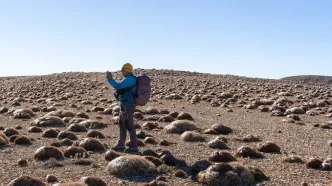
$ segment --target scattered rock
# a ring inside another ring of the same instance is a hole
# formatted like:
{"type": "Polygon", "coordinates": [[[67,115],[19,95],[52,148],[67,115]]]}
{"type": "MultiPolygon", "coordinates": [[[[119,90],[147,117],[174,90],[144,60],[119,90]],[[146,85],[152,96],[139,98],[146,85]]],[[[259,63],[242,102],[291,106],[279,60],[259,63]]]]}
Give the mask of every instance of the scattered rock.
{"type": "Polygon", "coordinates": [[[58,180],[55,176],[49,175],[46,176],[46,181],[49,183],[54,183],[58,182],[58,180]]]}
{"type": "Polygon", "coordinates": [[[218,134],[215,130],[211,129],[207,129],[204,131],[204,135],[205,134],[217,135],[218,134]]]}
{"type": "Polygon", "coordinates": [[[169,122],[167,123],[172,122],[176,120],[172,117],[173,116],[168,115],[162,117],[157,121],[162,122],[169,122]]]}
{"type": "Polygon", "coordinates": [[[205,137],[200,134],[200,133],[193,131],[188,131],[184,132],[181,136],[181,140],[183,141],[190,142],[200,142],[205,141],[205,137]]]}
{"type": "Polygon", "coordinates": [[[68,147],[64,152],[65,153],[63,153],[66,158],[84,158],[88,157],[88,153],[84,148],[80,147],[70,146],[72,147],[68,147]]]}
{"type": "Polygon", "coordinates": [[[177,119],[180,120],[192,120],[190,121],[194,120],[192,116],[188,113],[184,112],[182,112],[178,114],[177,119]]]}
{"type": "Polygon", "coordinates": [[[44,161],[49,159],[51,158],[55,158],[57,160],[63,160],[64,158],[64,157],[61,151],[58,149],[54,147],[50,146],[43,146],[41,147],[35,151],[34,156],[35,159],[38,160],[44,161]]]}
{"type": "Polygon", "coordinates": [[[283,158],[282,162],[283,160],[283,162],[294,163],[299,163],[303,164],[304,162],[301,158],[301,157],[294,155],[290,155],[290,156],[283,158]]]}
{"type": "Polygon", "coordinates": [[[159,110],[155,108],[151,107],[149,107],[145,109],[145,113],[149,115],[152,115],[159,114],[159,110]]]}
{"type": "Polygon", "coordinates": [[[57,136],[57,139],[60,140],[64,139],[66,138],[74,141],[78,139],[78,138],[73,132],[69,131],[64,131],[60,132],[57,136]]]}
{"type": "Polygon", "coordinates": [[[106,138],[104,134],[102,132],[95,130],[91,130],[87,133],[87,137],[95,138],[104,139],[106,138]]]}
{"type": "Polygon", "coordinates": [[[32,143],[30,139],[28,137],[24,136],[21,136],[17,137],[14,141],[14,143],[17,145],[31,145],[32,143]]]}
{"type": "Polygon", "coordinates": [[[7,186],[47,186],[46,184],[41,181],[42,180],[37,179],[27,176],[23,176],[19,177],[10,182],[7,186]]]}
{"type": "Polygon", "coordinates": [[[175,121],[170,124],[166,126],[165,125],[164,131],[165,129],[166,133],[181,134],[184,132],[189,131],[193,131],[198,129],[194,123],[190,121],[186,120],[177,120],[179,121],[175,121]]]}
{"type": "Polygon", "coordinates": [[[79,125],[86,127],[88,129],[103,129],[107,127],[109,125],[106,123],[102,122],[98,120],[92,120],[88,119],[90,120],[86,120],[79,123],[79,125]]]}
{"type": "Polygon", "coordinates": [[[43,132],[41,128],[34,126],[33,126],[29,128],[28,131],[30,133],[42,133],[43,132]]]}
{"type": "Polygon", "coordinates": [[[322,165],[323,161],[322,161],[318,159],[313,158],[311,159],[303,165],[308,169],[320,169],[322,165]]]}
{"type": "Polygon", "coordinates": [[[53,129],[48,129],[43,132],[42,137],[49,138],[56,138],[58,135],[60,131],[56,129],[52,128],[53,129]]]}
{"type": "Polygon", "coordinates": [[[27,160],[23,159],[19,159],[21,160],[18,160],[17,164],[19,165],[17,166],[24,167],[28,166],[28,164],[27,160]]]}
{"type": "Polygon", "coordinates": [[[230,149],[226,143],[218,137],[214,139],[209,142],[208,141],[208,146],[211,148],[215,149],[226,150],[230,149]]]}
{"type": "Polygon", "coordinates": [[[42,117],[37,119],[31,123],[32,126],[43,127],[65,127],[65,124],[60,117],[54,116],[45,116],[47,117],[42,117]]]}
{"type": "Polygon", "coordinates": [[[236,164],[232,166],[229,164],[224,163],[220,163],[215,165],[210,166],[207,170],[203,171],[198,174],[198,181],[203,184],[206,185],[221,185],[225,186],[242,185],[250,185],[254,183],[255,182],[255,178],[248,168],[239,164],[236,164]]]}
{"type": "Polygon", "coordinates": [[[149,175],[154,174],[157,172],[156,167],[153,163],[146,159],[140,156],[134,155],[128,155],[124,156],[121,156],[113,160],[107,165],[106,169],[109,174],[114,175],[120,177],[127,176],[125,177],[140,176],[145,176],[149,175]]]}
{"type": "Polygon", "coordinates": [[[236,158],[232,155],[229,153],[224,151],[220,152],[218,151],[214,151],[208,158],[209,161],[216,162],[229,162],[236,161],[236,158]]]}
{"type": "Polygon", "coordinates": [[[67,138],[66,138],[62,140],[61,139],[60,144],[62,146],[71,146],[75,143],[73,141],[67,138]]]}
{"type": "Polygon", "coordinates": [[[105,153],[104,158],[106,161],[111,161],[121,156],[122,155],[117,152],[113,150],[109,150],[105,153]]]}
{"type": "Polygon", "coordinates": [[[167,146],[171,145],[170,142],[169,142],[166,140],[161,140],[159,143],[159,145],[163,146],[167,146]]]}
{"type": "Polygon", "coordinates": [[[232,129],[228,127],[221,124],[214,124],[213,126],[212,124],[212,129],[216,131],[218,134],[227,134],[232,133],[232,129]]]}
{"type": "Polygon", "coordinates": [[[144,158],[150,161],[157,167],[158,167],[164,163],[158,158],[153,156],[144,156],[144,158]]]}
{"type": "Polygon", "coordinates": [[[68,127],[67,131],[68,129],[68,131],[77,132],[87,132],[88,131],[86,127],[78,124],[76,123],[72,124],[68,127]]]}
{"type": "Polygon", "coordinates": [[[264,144],[260,144],[257,146],[257,150],[261,152],[268,153],[282,153],[279,151],[281,151],[280,147],[275,144],[275,143],[268,142],[264,144]]]}
{"type": "Polygon", "coordinates": [[[11,128],[7,128],[2,132],[8,137],[10,137],[14,135],[19,135],[19,132],[15,129],[11,128]]]}
{"type": "Polygon", "coordinates": [[[143,124],[142,127],[143,129],[147,130],[151,130],[159,128],[158,124],[157,123],[147,122],[143,124]]]}
{"type": "Polygon", "coordinates": [[[157,144],[157,142],[154,138],[150,137],[146,137],[144,140],[144,143],[147,144],[157,144]]]}
{"type": "Polygon", "coordinates": [[[174,176],[180,178],[186,178],[187,176],[187,174],[182,170],[177,170],[176,172],[175,170],[174,176]]]}
{"type": "Polygon", "coordinates": [[[241,146],[243,147],[240,147],[237,151],[236,155],[240,157],[247,158],[247,157],[252,158],[263,158],[263,155],[261,153],[257,152],[249,147],[245,146],[241,146]]]}
{"type": "Polygon", "coordinates": [[[191,167],[192,171],[196,173],[198,173],[205,170],[209,168],[212,164],[210,161],[206,160],[198,160],[200,161],[196,161],[191,167]]]}
{"type": "Polygon", "coordinates": [[[79,143],[79,147],[81,147],[88,151],[95,151],[93,152],[100,151],[105,151],[105,147],[104,146],[99,140],[92,138],[85,138],[84,140],[79,143]]]}

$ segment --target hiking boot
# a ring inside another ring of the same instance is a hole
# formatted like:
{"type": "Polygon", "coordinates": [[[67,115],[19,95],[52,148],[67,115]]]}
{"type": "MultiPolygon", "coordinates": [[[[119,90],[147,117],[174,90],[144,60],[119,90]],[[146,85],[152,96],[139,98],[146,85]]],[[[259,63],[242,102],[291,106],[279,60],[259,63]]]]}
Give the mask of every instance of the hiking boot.
{"type": "Polygon", "coordinates": [[[118,145],[114,147],[113,146],[112,150],[117,151],[124,151],[125,149],[125,147],[123,146],[118,146],[118,145]]]}
{"type": "Polygon", "coordinates": [[[125,149],[124,152],[131,153],[133,153],[138,152],[138,148],[130,148],[132,147],[125,149]]]}

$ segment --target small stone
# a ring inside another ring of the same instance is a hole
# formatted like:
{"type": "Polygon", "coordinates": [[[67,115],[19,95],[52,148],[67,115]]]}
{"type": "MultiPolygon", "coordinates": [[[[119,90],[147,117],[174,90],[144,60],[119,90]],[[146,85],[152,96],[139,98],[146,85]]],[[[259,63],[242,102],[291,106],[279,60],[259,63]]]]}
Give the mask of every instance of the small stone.
{"type": "Polygon", "coordinates": [[[18,164],[20,167],[24,167],[28,166],[28,164],[27,160],[23,159],[19,159],[21,160],[18,160],[18,164]]]}
{"type": "Polygon", "coordinates": [[[185,172],[181,170],[177,170],[174,174],[175,177],[184,178],[187,176],[185,172]]]}
{"type": "Polygon", "coordinates": [[[49,183],[54,183],[58,182],[58,180],[55,176],[49,175],[46,176],[46,181],[49,183]]]}

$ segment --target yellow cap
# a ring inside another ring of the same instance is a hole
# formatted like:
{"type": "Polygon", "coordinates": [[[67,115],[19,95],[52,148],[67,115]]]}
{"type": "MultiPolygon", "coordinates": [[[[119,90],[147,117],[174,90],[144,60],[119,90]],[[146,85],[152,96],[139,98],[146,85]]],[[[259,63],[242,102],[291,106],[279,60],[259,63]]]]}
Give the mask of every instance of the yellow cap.
{"type": "Polygon", "coordinates": [[[126,71],[127,72],[133,72],[133,66],[129,63],[127,63],[122,66],[122,70],[126,71]]]}

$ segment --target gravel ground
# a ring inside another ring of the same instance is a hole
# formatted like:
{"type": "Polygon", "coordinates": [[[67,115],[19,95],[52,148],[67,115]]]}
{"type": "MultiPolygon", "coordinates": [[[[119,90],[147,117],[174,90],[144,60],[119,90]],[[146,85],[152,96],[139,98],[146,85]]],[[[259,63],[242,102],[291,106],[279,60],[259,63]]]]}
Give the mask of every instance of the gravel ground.
{"type": "MultiPolygon", "coordinates": [[[[260,97],[264,94],[271,98],[276,96],[280,97],[276,93],[286,90],[291,90],[295,96],[286,97],[290,100],[296,100],[296,95],[305,94],[313,90],[332,90],[328,87],[310,87],[310,91],[303,88],[291,89],[281,82],[269,91],[267,87],[273,87],[274,80],[255,80],[232,76],[219,76],[217,81],[207,84],[215,75],[199,75],[185,72],[167,71],[157,71],[153,70],[148,72],[153,79],[154,96],[147,106],[138,108],[143,111],[148,107],[153,107],[159,110],[166,109],[170,111],[185,112],[191,114],[197,127],[204,130],[209,128],[216,123],[220,123],[234,129],[230,135],[222,135],[228,139],[228,144],[231,148],[230,152],[234,155],[239,147],[244,145],[253,146],[258,143],[268,142],[275,142],[281,149],[281,154],[274,154],[264,153],[264,159],[237,158],[237,162],[258,167],[268,176],[269,180],[258,184],[265,185],[300,185],[305,182],[310,185],[331,183],[332,177],[332,171],[306,169],[303,164],[297,164],[283,163],[281,159],[288,155],[297,155],[306,161],[313,157],[323,160],[331,156],[332,147],[328,146],[328,141],[332,139],[331,129],[314,128],[314,124],[329,121],[324,114],[309,116],[305,114],[299,115],[305,126],[282,121],[283,117],[272,117],[269,112],[265,113],[261,112],[257,109],[246,109],[238,107],[238,103],[230,104],[228,108],[218,107],[211,107],[209,102],[204,101],[194,104],[190,103],[190,95],[203,95],[215,91],[217,94],[234,89],[239,93],[245,91],[250,92],[244,96],[243,100],[260,97]],[[245,143],[233,139],[243,137],[249,134],[258,135],[262,142],[245,143]],[[172,93],[178,93],[185,99],[179,100],[167,100],[163,98],[172,93]],[[186,83],[192,86],[197,85],[192,89],[185,87],[186,83]],[[206,90],[201,94],[193,92],[196,90],[206,90]],[[234,112],[228,112],[229,107],[234,112]],[[253,87],[261,91],[252,90],[253,87]],[[261,88],[262,83],[266,86],[261,88]]],[[[22,102],[16,108],[47,107],[59,102],[63,106],[55,106],[57,110],[66,109],[76,112],[86,112],[86,109],[91,109],[96,105],[105,108],[109,107],[112,103],[100,102],[101,97],[112,101],[112,90],[102,86],[107,86],[102,73],[67,73],[44,76],[2,78],[0,100],[0,106],[12,108],[13,99],[21,96],[25,99],[32,101],[22,102]],[[51,93],[45,99],[54,98],[58,99],[49,103],[37,103],[38,93],[51,93]],[[59,101],[58,97],[70,92],[81,97],[74,97],[59,101]],[[82,105],[81,100],[91,100],[93,105],[82,105]],[[77,104],[81,108],[69,108],[70,103],[77,104]],[[45,87],[40,86],[44,81],[45,87]]],[[[31,122],[37,118],[46,114],[48,112],[36,112],[37,116],[30,119],[15,119],[8,113],[0,114],[0,126],[5,128],[10,127],[22,126],[18,133],[34,139],[31,146],[22,146],[11,143],[7,146],[0,149],[0,183],[7,184],[12,180],[24,174],[45,181],[46,175],[54,175],[62,182],[79,180],[83,176],[96,176],[102,179],[109,185],[136,185],[154,180],[154,177],[140,177],[127,180],[117,178],[106,173],[105,168],[108,162],[103,159],[104,153],[92,153],[88,160],[92,160],[92,166],[73,165],[74,160],[67,159],[59,162],[41,162],[34,160],[34,152],[40,147],[56,141],[56,139],[43,138],[40,133],[27,133],[31,122]],[[27,167],[19,167],[16,162],[20,159],[25,159],[29,162],[27,167]],[[54,166],[60,162],[61,167],[54,166]]],[[[145,131],[159,141],[164,139],[175,143],[170,146],[148,145],[139,150],[147,148],[155,150],[160,148],[170,150],[175,157],[186,160],[189,165],[199,160],[206,159],[215,150],[208,147],[206,143],[217,135],[202,134],[207,138],[207,142],[185,142],[180,140],[180,134],[167,134],[163,131],[145,131]]],[[[103,117],[101,120],[110,124],[106,129],[100,129],[108,138],[99,140],[111,147],[115,144],[118,136],[118,127],[112,119],[113,116],[88,111],[89,118],[103,117]]],[[[165,175],[169,185],[202,185],[188,178],[176,178],[172,172],[165,175]]],[[[86,137],[86,133],[75,133],[78,137],[79,141],[86,137]]],[[[320,97],[308,98],[308,101],[318,101],[320,97]]],[[[170,123],[158,122],[159,126],[163,127],[170,123]]],[[[142,125],[145,121],[135,120],[137,124],[142,125]]],[[[57,128],[62,131],[66,130],[69,124],[64,127],[57,128]]],[[[67,147],[61,147],[62,152],[67,147]]]]}

